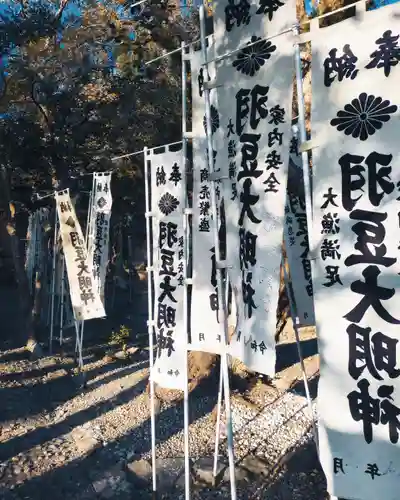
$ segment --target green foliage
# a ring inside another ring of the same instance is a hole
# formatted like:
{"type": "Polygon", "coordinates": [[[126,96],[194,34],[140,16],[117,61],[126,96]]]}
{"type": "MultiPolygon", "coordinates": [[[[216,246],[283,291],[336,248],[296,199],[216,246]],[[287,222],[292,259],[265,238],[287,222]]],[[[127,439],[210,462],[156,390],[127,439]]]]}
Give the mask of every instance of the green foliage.
{"type": "Polygon", "coordinates": [[[126,353],[127,347],[127,343],[130,337],[131,331],[131,329],[130,329],[124,325],[121,325],[119,330],[115,332],[115,331],[112,332],[109,343],[112,344],[116,344],[120,346],[121,346],[122,350],[126,353]]]}
{"type": "Polygon", "coordinates": [[[82,191],[82,187],[74,184],[73,178],[95,171],[118,170],[113,181],[115,213],[133,213],[143,211],[144,197],[142,170],[143,161],[140,156],[117,162],[110,162],[111,157],[142,149],[146,145],[158,145],[177,140],[181,133],[180,94],[180,54],[175,54],[170,60],[162,59],[144,69],[143,62],[179,46],[182,39],[190,39],[192,28],[189,21],[184,23],[173,5],[149,2],[149,17],[141,23],[120,16],[122,2],[107,0],[101,3],[87,0],[80,0],[81,15],[79,22],[69,22],[66,12],[69,0],[33,2],[26,0],[21,2],[22,10],[0,18],[0,51],[10,54],[7,69],[8,75],[0,74],[0,162],[10,173],[13,191],[12,198],[29,207],[32,192],[49,192],[56,186],[71,188],[74,192],[82,191]],[[114,68],[110,67],[109,55],[113,56],[114,68]],[[133,31],[137,34],[135,40],[128,35],[133,31]]]}

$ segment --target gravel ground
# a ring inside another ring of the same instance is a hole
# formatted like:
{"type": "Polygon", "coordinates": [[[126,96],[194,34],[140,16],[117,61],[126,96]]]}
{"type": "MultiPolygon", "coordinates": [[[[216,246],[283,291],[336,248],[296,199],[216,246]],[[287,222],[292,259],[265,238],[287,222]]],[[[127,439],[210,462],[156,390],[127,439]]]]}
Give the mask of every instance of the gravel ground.
{"type": "MultiPolygon", "coordinates": [[[[2,397],[0,412],[0,500],[43,499],[43,494],[52,499],[85,500],[108,498],[100,486],[105,471],[114,470],[112,476],[118,476],[121,466],[134,460],[150,458],[150,430],[148,398],[145,390],[148,374],[146,352],[136,354],[131,363],[99,358],[89,352],[86,356],[87,387],[82,393],[73,379],[73,359],[66,357],[55,357],[33,362],[29,361],[22,350],[4,351],[0,354],[0,386],[2,397]]],[[[322,500],[326,498],[325,481],[316,458],[310,429],[311,419],[305,398],[301,395],[276,389],[263,391],[257,386],[252,394],[251,403],[238,396],[232,396],[232,409],[239,499],[298,500],[322,500]]],[[[215,388],[192,396],[190,403],[191,422],[190,431],[191,460],[213,455],[215,436],[215,388]]],[[[183,403],[161,403],[157,418],[157,458],[183,457],[183,403]]],[[[193,494],[194,499],[229,498],[229,485],[223,484],[216,489],[195,486],[193,494]]],[[[125,480],[121,480],[109,498],[139,498],[125,480]]],[[[226,460],[226,445],[222,420],[221,462],[226,460]]],[[[183,493],[176,492],[171,499],[184,498],[183,493]]]]}

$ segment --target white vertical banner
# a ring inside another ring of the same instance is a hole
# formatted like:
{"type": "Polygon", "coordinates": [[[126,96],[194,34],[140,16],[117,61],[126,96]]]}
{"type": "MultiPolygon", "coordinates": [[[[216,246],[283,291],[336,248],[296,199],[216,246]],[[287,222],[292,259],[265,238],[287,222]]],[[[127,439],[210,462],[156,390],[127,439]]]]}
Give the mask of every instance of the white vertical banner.
{"type": "Polygon", "coordinates": [[[297,312],[299,320],[301,326],[311,326],[315,325],[315,320],[313,296],[313,289],[311,273],[311,262],[308,257],[309,248],[308,229],[306,213],[303,176],[301,154],[298,147],[299,144],[297,130],[293,134],[290,145],[289,165],[286,200],[284,234],[286,252],[290,273],[290,278],[296,305],[297,312]]]}
{"type": "Polygon", "coordinates": [[[321,361],[318,404],[320,419],[320,459],[327,478],[329,494],[339,497],[366,500],[394,500],[399,497],[400,477],[400,354],[398,350],[400,326],[400,218],[400,117],[399,113],[400,51],[400,6],[395,4],[367,12],[329,27],[312,31],[312,135],[318,147],[313,151],[313,200],[314,212],[313,239],[317,246],[314,282],[314,295],[321,361]]]}
{"type": "MultiPolygon", "coordinates": [[[[196,51],[193,45],[190,56],[192,92],[193,170],[193,209],[192,252],[193,273],[192,284],[191,339],[190,348],[194,350],[216,353],[220,353],[224,334],[222,319],[218,317],[218,299],[217,276],[213,230],[214,221],[211,212],[211,183],[209,179],[204,90],[204,84],[208,79],[212,80],[216,78],[215,64],[210,64],[207,69],[202,65],[203,59],[200,47],[196,51]]],[[[210,93],[212,128],[213,136],[220,126],[216,91],[214,88],[210,93]]],[[[207,41],[208,45],[208,59],[214,59],[214,51],[213,40],[210,36],[207,41]]],[[[222,200],[221,183],[216,186],[216,195],[219,205],[222,200]]],[[[214,149],[213,154],[214,160],[218,166],[218,153],[214,149]]]]}
{"type": "Polygon", "coordinates": [[[239,51],[217,63],[217,84],[220,126],[216,133],[216,143],[224,178],[230,179],[223,184],[226,203],[227,262],[229,266],[228,275],[235,295],[238,321],[235,333],[231,340],[230,353],[241,360],[254,371],[270,375],[275,372],[275,345],[276,315],[279,287],[289,147],[291,138],[292,84],[294,72],[292,27],[296,19],[295,0],[268,2],[264,0],[245,2],[238,5],[229,0],[216,0],[215,5],[214,28],[215,52],[218,56],[241,47],[239,51]],[[269,35],[279,35],[271,40],[264,40],[269,35]]]}
{"type": "Polygon", "coordinates": [[[93,202],[90,215],[88,222],[90,231],[88,239],[88,260],[92,268],[94,287],[99,293],[103,301],[104,299],[104,293],[106,276],[109,259],[109,235],[112,204],[111,181],[112,173],[94,173],[93,192],[92,196],[93,202]]]}
{"type": "Polygon", "coordinates": [[[26,256],[25,263],[25,268],[28,278],[30,289],[31,295],[33,292],[33,275],[35,263],[36,251],[36,212],[29,214],[27,234],[26,256]]]}
{"type": "Polygon", "coordinates": [[[182,167],[182,144],[173,146],[164,146],[148,150],[146,160],[150,162],[151,182],[151,208],[152,218],[154,285],[155,292],[154,311],[154,325],[156,336],[156,358],[152,372],[153,381],[162,387],[166,388],[184,390],[186,379],[184,371],[187,348],[187,336],[184,330],[184,308],[188,306],[184,302],[184,249],[183,212],[185,205],[183,184],[185,177],[182,167]]]}
{"type": "Polygon", "coordinates": [[[75,209],[70,198],[69,189],[55,193],[56,206],[60,225],[60,231],[64,252],[70,291],[72,306],[76,320],[82,321],[105,316],[105,311],[98,292],[94,286],[92,274],[92,270],[87,258],[87,251],[80,224],[76,215],[75,209]]]}

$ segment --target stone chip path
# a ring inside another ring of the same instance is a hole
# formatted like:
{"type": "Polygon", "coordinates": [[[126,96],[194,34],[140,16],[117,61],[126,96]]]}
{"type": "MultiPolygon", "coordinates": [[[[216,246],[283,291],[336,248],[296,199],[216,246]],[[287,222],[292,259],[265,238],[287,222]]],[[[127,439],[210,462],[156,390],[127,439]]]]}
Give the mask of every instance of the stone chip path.
{"type": "MultiPolygon", "coordinates": [[[[29,361],[21,349],[0,353],[0,391],[3,396],[0,411],[0,500],[44,499],[91,500],[109,498],[126,500],[136,498],[146,499],[149,494],[148,483],[151,472],[149,461],[151,456],[149,402],[146,390],[148,371],[147,351],[137,352],[129,363],[97,357],[89,351],[84,358],[88,386],[81,392],[73,377],[74,361],[67,357],[54,357],[35,362],[29,361]]],[[[311,420],[305,398],[298,394],[275,389],[257,405],[237,396],[232,396],[232,405],[237,466],[238,498],[278,500],[322,500],[326,498],[325,483],[317,461],[310,428],[311,420]]],[[[216,399],[216,386],[214,391],[191,397],[190,406],[191,420],[190,441],[193,481],[193,499],[230,498],[223,420],[221,425],[220,468],[222,482],[216,489],[210,486],[215,436],[215,419],[213,415],[216,399]]],[[[183,403],[161,403],[157,420],[157,451],[159,484],[166,492],[164,498],[184,498],[183,423],[183,403]]]]}

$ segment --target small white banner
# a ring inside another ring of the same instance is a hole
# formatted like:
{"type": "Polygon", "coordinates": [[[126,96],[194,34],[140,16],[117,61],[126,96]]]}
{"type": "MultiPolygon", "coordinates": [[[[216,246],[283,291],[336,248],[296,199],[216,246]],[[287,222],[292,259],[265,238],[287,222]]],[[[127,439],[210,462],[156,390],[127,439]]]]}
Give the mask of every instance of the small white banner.
{"type": "Polygon", "coordinates": [[[60,226],[60,232],[62,240],[66,264],[71,300],[75,319],[81,321],[105,316],[105,311],[98,292],[94,287],[92,271],[87,259],[87,251],[81,228],[74,208],[70,198],[69,189],[55,193],[56,204],[60,226]]]}
{"type": "Polygon", "coordinates": [[[309,248],[308,231],[305,202],[303,176],[301,154],[298,149],[298,141],[297,132],[293,132],[293,135],[290,146],[289,168],[285,212],[285,219],[284,234],[286,253],[289,265],[291,284],[295,299],[298,318],[301,326],[310,326],[315,325],[315,319],[313,297],[313,290],[311,272],[311,263],[308,257],[309,248]]]}
{"type": "Polygon", "coordinates": [[[182,145],[170,147],[160,147],[148,150],[146,161],[150,161],[151,183],[151,207],[152,215],[154,286],[155,293],[154,310],[154,325],[156,336],[156,358],[152,373],[153,381],[164,388],[177,389],[183,390],[187,379],[184,369],[187,352],[187,333],[184,328],[184,308],[188,306],[184,302],[184,249],[183,210],[185,205],[184,190],[185,175],[182,168],[182,145]]]}
{"type": "Polygon", "coordinates": [[[89,221],[88,254],[88,261],[92,267],[94,288],[97,290],[104,303],[104,293],[106,276],[109,259],[109,235],[112,204],[111,181],[111,173],[93,173],[94,177],[92,199],[93,201],[89,221]]]}
{"type": "MultiPolygon", "coordinates": [[[[205,107],[204,84],[208,79],[213,80],[216,76],[215,65],[211,63],[208,68],[209,76],[203,64],[202,51],[192,49],[190,56],[192,89],[193,170],[193,209],[192,252],[193,272],[192,285],[191,330],[191,342],[189,346],[191,350],[220,353],[224,333],[222,318],[218,317],[218,298],[217,277],[214,236],[213,230],[214,222],[211,211],[211,185],[209,178],[205,107]]],[[[219,119],[216,89],[210,91],[211,108],[212,134],[219,128],[219,119]]],[[[207,41],[208,60],[214,58],[213,41],[210,37],[207,41]]],[[[216,197],[220,204],[222,198],[221,186],[216,185],[216,197]]],[[[214,161],[218,164],[217,152],[213,151],[214,161]]]]}

